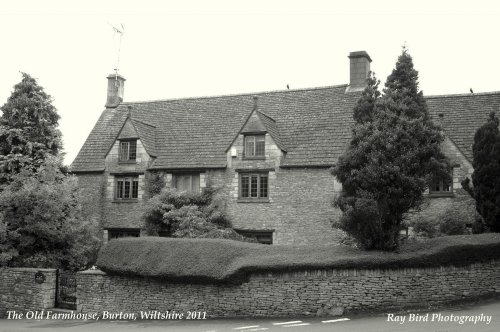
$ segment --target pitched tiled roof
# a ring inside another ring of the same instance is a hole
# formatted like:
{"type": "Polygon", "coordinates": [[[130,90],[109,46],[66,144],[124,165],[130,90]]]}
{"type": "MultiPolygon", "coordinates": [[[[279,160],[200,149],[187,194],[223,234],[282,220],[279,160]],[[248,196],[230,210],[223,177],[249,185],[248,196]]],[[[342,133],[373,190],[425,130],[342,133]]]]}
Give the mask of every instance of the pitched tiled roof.
{"type": "Polygon", "coordinates": [[[226,166],[226,150],[254,109],[254,96],[258,96],[261,118],[278,145],[286,149],[287,155],[283,162],[283,166],[329,166],[334,164],[339,155],[343,152],[350,133],[349,127],[352,122],[351,109],[361,94],[357,93],[345,94],[346,85],[298,90],[290,90],[260,93],[144,102],[123,103],[115,109],[106,109],[92,131],[72,165],[75,172],[104,170],[104,158],[127,117],[129,111],[140,136],[149,152],[155,150],[157,157],[151,168],[214,168],[226,166]],[[145,126],[156,126],[155,136],[145,126]],[[138,121],[144,125],[137,125],[138,121]]]}
{"type": "Polygon", "coordinates": [[[124,123],[127,118],[127,112],[117,112],[113,109],[105,109],[98,120],[72,164],[72,168],[75,172],[98,171],[103,171],[105,167],[105,157],[115,140],[124,123]]]}
{"type": "MultiPolygon", "coordinates": [[[[105,109],[72,165],[75,172],[104,170],[104,158],[117,136],[129,112],[140,137],[149,153],[157,157],[151,168],[163,169],[206,168],[221,168],[226,166],[226,151],[255,108],[254,97],[258,97],[258,114],[270,134],[279,146],[287,153],[282,162],[283,167],[333,166],[343,152],[351,136],[352,110],[361,92],[345,93],[346,85],[328,87],[222,96],[141,102],[123,103],[115,109],[105,109]]],[[[491,110],[498,111],[500,106],[500,93],[484,93],[480,94],[438,96],[426,96],[430,112],[434,119],[440,119],[447,135],[457,146],[467,158],[472,159],[471,147],[475,131],[485,122],[491,110]],[[443,118],[437,117],[442,112],[443,118]]]]}
{"type": "Polygon", "coordinates": [[[140,139],[149,155],[155,157],[157,156],[156,145],[156,132],[157,130],[155,126],[133,119],[132,118],[132,122],[135,128],[140,139]]]}
{"type": "Polygon", "coordinates": [[[274,119],[268,115],[262,112],[258,111],[257,113],[262,122],[266,128],[267,131],[273,139],[277,146],[282,150],[286,152],[287,150],[284,144],[283,143],[279,133],[279,130],[274,119]]]}
{"type": "Polygon", "coordinates": [[[475,131],[486,122],[491,111],[495,111],[498,115],[500,112],[500,92],[490,92],[488,93],[482,93],[434,96],[426,96],[428,108],[433,120],[441,122],[447,137],[449,137],[469,161],[472,161],[472,148],[475,131]]]}

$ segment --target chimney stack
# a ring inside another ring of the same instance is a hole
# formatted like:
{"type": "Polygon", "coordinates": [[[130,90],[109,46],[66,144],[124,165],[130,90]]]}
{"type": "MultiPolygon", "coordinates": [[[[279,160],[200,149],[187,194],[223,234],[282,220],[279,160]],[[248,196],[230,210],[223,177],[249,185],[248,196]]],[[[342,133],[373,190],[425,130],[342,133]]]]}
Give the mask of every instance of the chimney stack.
{"type": "Polygon", "coordinates": [[[366,51],[359,51],[355,52],[350,52],[349,56],[350,62],[350,83],[346,91],[347,92],[363,91],[366,86],[366,80],[368,77],[370,70],[370,64],[372,60],[366,51]]]}
{"type": "Polygon", "coordinates": [[[124,86],[125,78],[118,74],[110,74],[107,78],[108,82],[107,95],[107,99],[105,107],[108,108],[116,108],[123,100],[124,90],[124,86]]]}

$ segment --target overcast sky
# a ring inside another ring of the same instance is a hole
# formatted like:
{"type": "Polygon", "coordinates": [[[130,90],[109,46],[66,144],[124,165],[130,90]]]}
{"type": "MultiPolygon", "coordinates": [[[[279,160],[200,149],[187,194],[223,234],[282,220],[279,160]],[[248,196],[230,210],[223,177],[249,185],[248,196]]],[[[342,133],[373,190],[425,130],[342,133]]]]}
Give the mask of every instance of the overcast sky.
{"type": "Polygon", "coordinates": [[[372,69],[383,82],[390,73],[405,42],[420,76],[420,86],[426,95],[468,93],[471,87],[475,92],[500,91],[500,5],[492,1],[312,1],[140,1],[44,1],[1,2],[0,10],[0,106],[5,103],[14,85],[21,80],[20,70],[34,76],[52,97],[61,117],[60,126],[63,135],[67,164],[72,162],[104,108],[106,97],[106,76],[116,68],[119,38],[110,25],[124,26],[118,71],[127,79],[125,86],[125,101],[134,101],[281,90],[289,84],[291,89],[347,84],[349,79],[349,64],[347,56],[351,51],[367,50],[372,59],[372,69]]]}

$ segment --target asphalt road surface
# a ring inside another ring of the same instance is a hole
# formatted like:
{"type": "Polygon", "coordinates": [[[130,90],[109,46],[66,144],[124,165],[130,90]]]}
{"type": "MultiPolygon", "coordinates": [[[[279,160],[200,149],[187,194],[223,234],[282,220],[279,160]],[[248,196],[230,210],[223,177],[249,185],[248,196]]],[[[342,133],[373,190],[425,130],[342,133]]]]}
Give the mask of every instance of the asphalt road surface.
{"type": "Polygon", "coordinates": [[[18,320],[6,319],[0,320],[0,332],[76,331],[94,331],[99,332],[126,331],[169,331],[192,332],[248,332],[263,331],[268,332],[331,331],[340,332],[371,331],[375,332],[390,331],[423,331],[427,332],[468,331],[500,331],[500,300],[497,299],[474,305],[462,305],[457,307],[440,310],[397,313],[389,313],[370,316],[346,316],[334,318],[260,319],[231,319],[181,320],[72,320],[18,320]]]}

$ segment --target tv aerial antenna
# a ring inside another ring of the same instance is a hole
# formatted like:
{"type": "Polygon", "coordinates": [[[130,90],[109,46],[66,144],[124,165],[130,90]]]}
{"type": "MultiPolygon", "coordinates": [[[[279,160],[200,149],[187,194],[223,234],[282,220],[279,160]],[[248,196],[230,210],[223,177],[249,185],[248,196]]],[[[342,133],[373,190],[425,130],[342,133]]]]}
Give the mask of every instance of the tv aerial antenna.
{"type": "Polygon", "coordinates": [[[123,24],[120,24],[120,27],[115,26],[108,22],[108,26],[109,24],[113,30],[114,34],[113,37],[118,36],[118,40],[117,57],[115,69],[114,68],[115,74],[115,79],[117,82],[118,70],[119,72],[120,55],[122,40],[123,35],[125,30],[123,24]]]}

